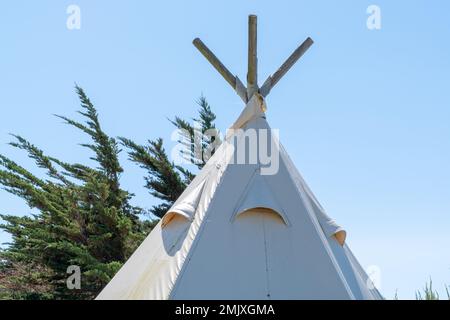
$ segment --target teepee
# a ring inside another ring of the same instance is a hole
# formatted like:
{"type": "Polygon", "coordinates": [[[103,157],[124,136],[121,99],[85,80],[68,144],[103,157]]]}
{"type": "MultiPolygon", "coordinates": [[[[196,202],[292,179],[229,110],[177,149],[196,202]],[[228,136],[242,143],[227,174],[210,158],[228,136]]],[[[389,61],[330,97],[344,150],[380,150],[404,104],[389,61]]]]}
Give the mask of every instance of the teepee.
{"type": "Polygon", "coordinates": [[[249,16],[249,64],[246,88],[237,77],[233,76],[200,39],[195,39],[194,44],[236,91],[246,104],[241,114],[228,132],[224,141],[200,172],[140,246],[99,295],[97,299],[339,299],[383,299],[373,285],[345,242],[346,232],[327,215],[304,181],[278,139],[277,133],[270,128],[265,116],[266,106],[264,98],[295,62],[303,55],[313,42],[309,37],[259,89],[257,82],[256,29],[256,15],[249,16]]]}

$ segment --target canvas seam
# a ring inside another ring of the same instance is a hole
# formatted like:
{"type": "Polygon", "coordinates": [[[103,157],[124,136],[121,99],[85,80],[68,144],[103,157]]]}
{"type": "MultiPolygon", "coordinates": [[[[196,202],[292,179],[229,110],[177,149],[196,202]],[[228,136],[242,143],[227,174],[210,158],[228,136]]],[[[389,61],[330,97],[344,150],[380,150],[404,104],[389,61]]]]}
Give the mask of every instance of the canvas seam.
{"type": "MultiPolygon", "coordinates": [[[[223,183],[227,174],[226,169],[228,168],[230,159],[228,159],[225,168],[220,167],[223,171],[219,181],[213,193],[213,196],[208,204],[207,209],[203,218],[201,222],[195,238],[184,260],[184,262],[177,276],[177,279],[171,289],[169,293],[168,298],[170,299],[175,296],[182,278],[189,264],[201,238],[203,234],[206,223],[208,218],[211,214],[211,210],[210,209],[214,203],[217,199],[217,191],[223,183]]],[[[239,141],[244,137],[242,136],[238,138],[239,141]]],[[[215,171],[213,169],[211,172],[215,171]]]]}
{"type": "MultiPolygon", "coordinates": [[[[330,248],[326,238],[325,239],[324,233],[316,216],[313,211],[308,199],[305,198],[301,191],[305,192],[302,186],[297,186],[291,175],[287,175],[296,188],[301,189],[296,192],[300,195],[301,200],[305,206],[309,217],[321,240],[324,247],[327,252],[333,266],[338,274],[339,278],[340,278],[342,283],[350,298],[350,299],[355,300],[355,298],[336,260],[330,248]]],[[[284,154],[287,154],[283,147],[284,154]]]]}
{"type": "Polygon", "coordinates": [[[169,293],[168,298],[170,299],[175,295],[177,291],[182,278],[188,266],[202,236],[207,219],[211,213],[211,209],[210,211],[211,206],[217,198],[216,193],[217,190],[221,185],[223,181],[225,173],[225,168],[219,182],[218,182],[214,191],[214,194],[207,206],[208,208],[198,228],[198,230],[191,246],[185,258],[182,266],[180,270],[177,275],[177,278],[169,293]]]}

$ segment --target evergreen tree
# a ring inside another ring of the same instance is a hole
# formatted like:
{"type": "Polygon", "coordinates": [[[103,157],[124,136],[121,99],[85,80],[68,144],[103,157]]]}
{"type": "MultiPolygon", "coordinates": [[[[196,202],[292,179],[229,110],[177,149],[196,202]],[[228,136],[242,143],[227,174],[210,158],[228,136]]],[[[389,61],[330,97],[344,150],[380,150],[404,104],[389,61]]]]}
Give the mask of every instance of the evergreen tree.
{"type": "Polygon", "coordinates": [[[58,299],[69,298],[74,299],[93,298],[111,278],[142,241],[151,228],[152,222],[148,221],[143,222],[138,218],[146,211],[130,204],[131,194],[120,188],[120,175],[123,171],[118,159],[119,148],[115,139],[108,136],[101,128],[96,110],[82,89],[77,86],[76,90],[80,99],[82,109],[80,113],[85,119],[84,124],[61,116],[68,124],[86,132],[92,143],[82,145],[93,151],[93,159],[98,165],[97,169],[80,164],[70,164],[49,156],[25,139],[16,135],[10,145],[23,150],[34,160],[37,166],[46,172],[47,179],[39,178],[7,157],[0,155],[0,183],[6,191],[25,200],[30,208],[38,209],[38,213],[30,216],[0,215],[4,222],[0,227],[12,235],[12,243],[5,249],[0,252],[0,298],[32,298],[37,299],[54,298],[58,299]],[[81,290],[69,290],[66,285],[68,265],[76,265],[80,267],[82,274],[81,290]]]}
{"type": "MultiPolygon", "coordinates": [[[[129,159],[134,162],[147,171],[146,182],[145,186],[155,198],[162,200],[161,204],[155,206],[151,209],[151,213],[158,217],[162,217],[171,207],[195,176],[193,173],[179,165],[175,165],[169,158],[163,146],[163,140],[160,138],[156,140],[149,140],[146,145],[140,145],[123,137],[119,139],[128,150],[129,159]]],[[[173,120],[169,120],[179,131],[179,143],[184,147],[181,151],[181,156],[189,163],[194,163],[200,170],[208,160],[214,153],[215,149],[221,142],[214,122],[216,117],[205,97],[201,96],[197,103],[199,106],[199,118],[193,118],[194,125],[187,121],[178,117],[173,120]]]]}
{"type": "MultiPolygon", "coordinates": [[[[139,220],[146,211],[130,204],[131,194],[120,188],[120,176],[123,171],[118,158],[119,148],[117,141],[105,133],[101,128],[97,113],[92,103],[81,88],[76,85],[76,90],[81,102],[83,122],[78,122],[63,116],[58,116],[68,124],[86,133],[92,142],[82,145],[92,151],[97,167],[93,168],[79,163],[71,164],[47,155],[40,149],[21,136],[15,135],[11,146],[23,150],[45,173],[45,178],[40,178],[5,156],[0,155],[0,184],[6,191],[23,199],[32,208],[37,209],[38,213],[26,216],[0,215],[4,222],[0,228],[12,235],[12,242],[0,252],[0,299],[92,299],[103,288],[142,241],[157,221],[139,220]],[[66,285],[67,269],[71,265],[79,266],[82,273],[80,290],[69,290],[66,285]]],[[[162,202],[150,210],[156,217],[162,217],[195,176],[192,172],[171,162],[164,148],[162,139],[150,140],[143,146],[123,137],[118,139],[128,150],[129,158],[147,171],[145,187],[162,202]]],[[[177,117],[171,121],[180,131],[180,141],[185,147],[181,155],[200,168],[208,161],[209,153],[197,153],[198,148],[209,151],[212,156],[215,146],[221,142],[215,135],[214,114],[205,98],[201,97],[198,102],[200,107],[198,119],[193,119],[198,124],[193,126],[189,122],[177,117]]]]}

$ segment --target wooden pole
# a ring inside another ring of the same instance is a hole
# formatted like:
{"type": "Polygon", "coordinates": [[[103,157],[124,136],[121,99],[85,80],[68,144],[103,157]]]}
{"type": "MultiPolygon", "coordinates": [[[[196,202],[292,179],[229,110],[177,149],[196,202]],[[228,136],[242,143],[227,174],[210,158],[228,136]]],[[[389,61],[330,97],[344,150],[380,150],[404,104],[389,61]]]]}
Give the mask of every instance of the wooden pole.
{"type": "Polygon", "coordinates": [[[236,78],[222,63],[206,45],[198,38],[197,38],[193,40],[193,44],[212,65],[235,90],[236,88],[236,78]]]}
{"type": "Polygon", "coordinates": [[[248,101],[256,91],[258,93],[257,74],[257,15],[250,15],[248,22],[249,27],[248,32],[248,62],[247,85],[247,89],[248,101]]]}
{"type": "Polygon", "coordinates": [[[193,44],[232,87],[246,104],[254,94],[258,92],[265,97],[269,94],[271,90],[291,68],[304,54],[313,44],[313,40],[308,37],[288,58],[275,73],[267,78],[267,79],[260,89],[258,85],[257,68],[258,63],[257,54],[257,15],[250,15],[248,21],[249,28],[248,31],[248,62],[247,85],[247,89],[237,76],[234,76],[222,63],[206,45],[198,38],[193,40],[193,44]]]}
{"type": "Polygon", "coordinates": [[[313,40],[312,39],[308,37],[291,55],[275,73],[273,74],[272,79],[272,86],[275,86],[278,82],[289,70],[304,54],[312,45],[313,44],[313,40]]]}
{"type": "Polygon", "coordinates": [[[314,43],[312,39],[308,37],[289,57],[281,66],[272,76],[268,78],[261,89],[261,94],[266,96],[270,91],[289,70],[304,54],[312,45],[314,43]]]}

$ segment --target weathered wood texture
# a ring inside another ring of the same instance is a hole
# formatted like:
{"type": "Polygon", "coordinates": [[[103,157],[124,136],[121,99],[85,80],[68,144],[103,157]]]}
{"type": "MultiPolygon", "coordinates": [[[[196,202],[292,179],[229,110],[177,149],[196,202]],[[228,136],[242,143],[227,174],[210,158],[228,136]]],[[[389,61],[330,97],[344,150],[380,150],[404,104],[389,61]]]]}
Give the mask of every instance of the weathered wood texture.
{"type": "Polygon", "coordinates": [[[197,38],[193,40],[193,44],[212,65],[235,90],[236,87],[236,78],[223,64],[205,44],[198,38],[197,38]]]}
{"type": "Polygon", "coordinates": [[[236,87],[235,89],[237,93],[241,98],[244,102],[245,103],[249,102],[248,101],[247,96],[247,89],[245,86],[237,76],[236,77],[236,87]]]}
{"type": "Polygon", "coordinates": [[[289,57],[273,75],[268,78],[261,89],[261,95],[266,96],[270,91],[281,79],[289,70],[304,54],[312,45],[314,43],[312,39],[308,37],[289,57]]]}
{"type": "Polygon", "coordinates": [[[247,94],[249,100],[253,94],[258,91],[257,74],[257,15],[250,15],[248,22],[249,27],[248,32],[248,62],[247,85],[247,94]]]}
{"type": "Polygon", "coordinates": [[[258,92],[265,97],[269,94],[272,89],[313,44],[313,40],[308,37],[288,58],[275,73],[267,78],[267,79],[260,89],[258,85],[257,67],[258,69],[257,48],[257,15],[250,15],[248,22],[248,61],[247,84],[247,89],[238,77],[232,74],[214,54],[199,38],[193,39],[193,44],[232,87],[246,104],[254,94],[258,92]]]}

